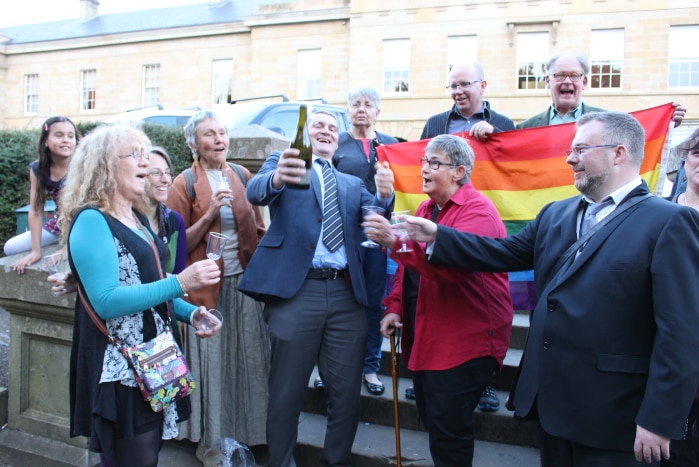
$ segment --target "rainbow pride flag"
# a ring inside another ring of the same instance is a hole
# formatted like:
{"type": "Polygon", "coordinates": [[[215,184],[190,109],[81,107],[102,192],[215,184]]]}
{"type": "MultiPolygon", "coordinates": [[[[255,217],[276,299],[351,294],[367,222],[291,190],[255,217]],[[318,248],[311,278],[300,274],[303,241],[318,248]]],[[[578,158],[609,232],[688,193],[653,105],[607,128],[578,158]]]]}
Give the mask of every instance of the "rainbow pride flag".
{"type": "MultiPolygon", "coordinates": [[[[565,160],[575,133],[575,123],[509,131],[493,134],[486,143],[469,138],[468,133],[458,133],[468,140],[477,155],[472,177],[473,186],[493,201],[505,223],[509,234],[514,234],[535,217],[546,204],[579,194],[573,183],[573,172],[565,160]]],[[[422,192],[421,165],[419,161],[429,140],[418,141],[379,146],[378,151],[380,161],[388,161],[395,174],[396,210],[410,209],[413,213],[426,197],[422,192]]],[[[652,192],[660,193],[664,176],[663,154],[670,122],[674,109],[671,103],[631,113],[644,127],[646,134],[645,157],[641,169],[641,176],[648,184],[652,192]]],[[[515,309],[533,309],[535,302],[532,271],[510,273],[511,289],[515,309]]]]}

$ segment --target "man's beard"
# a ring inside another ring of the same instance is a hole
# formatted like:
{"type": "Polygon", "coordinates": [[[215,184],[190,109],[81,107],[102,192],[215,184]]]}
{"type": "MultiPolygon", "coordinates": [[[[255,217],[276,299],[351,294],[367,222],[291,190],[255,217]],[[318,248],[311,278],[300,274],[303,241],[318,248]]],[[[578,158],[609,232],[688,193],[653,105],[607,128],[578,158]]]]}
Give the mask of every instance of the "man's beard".
{"type": "Polygon", "coordinates": [[[596,175],[590,175],[585,172],[585,177],[581,179],[576,179],[574,183],[575,187],[581,193],[587,196],[593,194],[607,181],[608,177],[607,173],[596,175]]]}

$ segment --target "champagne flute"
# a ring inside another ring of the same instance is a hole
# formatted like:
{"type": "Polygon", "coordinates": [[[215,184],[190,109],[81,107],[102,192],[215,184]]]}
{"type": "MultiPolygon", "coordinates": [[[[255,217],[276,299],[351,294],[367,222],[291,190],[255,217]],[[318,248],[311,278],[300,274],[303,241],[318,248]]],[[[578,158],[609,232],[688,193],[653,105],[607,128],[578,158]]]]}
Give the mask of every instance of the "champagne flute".
{"type": "Polygon", "coordinates": [[[230,181],[229,176],[225,175],[223,171],[221,171],[220,179],[219,184],[219,189],[223,189],[230,190],[230,181]]]}
{"type": "Polygon", "coordinates": [[[228,237],[222,234],[215,232],[210,232],[207,244],[206,252],[206,256],[210,259],[215,260],[219,260],[222,256],[224,248],[228,239],[228,237]]]}
{"type": "Polygon", "coordinates": [[[407,252],[412,252],[413,250],[409,248],[405,242],[409,239],[409,234],[408,227],[406,221],[406,217],[410,215],[410,210],[404,210],[402,211],[398,211],[392,212],[391,223],[395,226],[394,229],[396,233],[399,237],[402,243],[401,248],[396,250],[394,250],[398,253],[407,252]]]}
{"type": "Polygon", "coordinates": [[[197,330],[204,331],[212,329],[216,326],[217,322],[223,323],[223,317],[220,311],[216,309],[207,309],[207,315],[203,315],[197,322],[197,330]]]}
{"type": "MultiPolygon", "coordinates": [[[[63,251],[59,251],[59,252],[46,256],[41,266],[43,270],[49,273],[49,278],[53,278],[57,280],[65,280],[67,277],[70,270],[68,259],[64,256],[63,251]]],[[[52,296],[58,296],[62,294],[57,291],[52,291],[52,296]]]]}
{"type": "MultiPolygon", "coordinates": [[[[230,179],[228,175],[226,175],[222,170],[220,174],[219,185],[219,190],[231,190],[230,179]]],[[[232,194],[225,197],[229,200],[225,203],[230,206],[231,205],[231,201],[233,198],[232,194]]]]}
{"type": "MultiPolygon", "coordinates": [[[[362,206],[362,213],[364,218],[365,218],[372,213],[377,213],[375,214],[384,215],[385,209],[381,207],[377,206],[362,206]]],[[[360,243],[360,245],[368,248],[376,248],[381,247],[381,245],[371,240],[368,239],[360,243]]]]}

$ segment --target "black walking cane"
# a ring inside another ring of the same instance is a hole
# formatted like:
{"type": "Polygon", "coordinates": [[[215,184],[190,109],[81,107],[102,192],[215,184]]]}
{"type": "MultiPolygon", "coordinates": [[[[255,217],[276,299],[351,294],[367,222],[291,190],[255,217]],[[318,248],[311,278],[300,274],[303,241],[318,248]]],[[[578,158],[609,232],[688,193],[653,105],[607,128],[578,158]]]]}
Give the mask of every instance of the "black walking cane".
{"type": "Polygon", "coordinates": [[[396,351],[396,334],[400,331],[394,327],[394,333],[390,335],[391,359],[392,371],[393,391],[394,413],[395,438],[396,440],[396,452],[397,466],[402,467],[401,445],[400,440],[400,422],[399,415],[398,392],[397,356],[396,351]]]}

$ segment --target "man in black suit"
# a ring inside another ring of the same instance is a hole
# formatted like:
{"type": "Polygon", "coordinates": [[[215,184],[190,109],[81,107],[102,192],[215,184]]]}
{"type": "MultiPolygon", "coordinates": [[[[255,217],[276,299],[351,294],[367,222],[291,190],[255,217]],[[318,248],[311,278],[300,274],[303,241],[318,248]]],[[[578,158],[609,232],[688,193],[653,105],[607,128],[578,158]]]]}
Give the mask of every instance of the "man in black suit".
{"type": "MultiPolygon", "coordinates": [[[[543,467],[615,467],[654,463],[669,456],[670,440],[684,437],[686,417],[699,379],[699,306],[699,237],[699,216],[695,210],[649,195],[648,187],[638,175],[644,154],[645,135],[642,126],[630,115],[616,112],[599,112],[581,116],[567,161],[574,172],[575,186],[583,195],[547,205],[532,222],[515,235],[503,239],[481,237],[437,225],[423,218],[410,218],[413,239],[428,242],[431,263],[484,271],[534,270],[538,300],[532,319],[513,399],[516,412],[521,417],[538,416],[541,432],[541,454],[543,467]],[[574,245],[587,224],[585,213],[593,213],[598,226],[582,245],[574,245]]],[[[365,227],[381,220],[375,217],[365,227]]]]}

